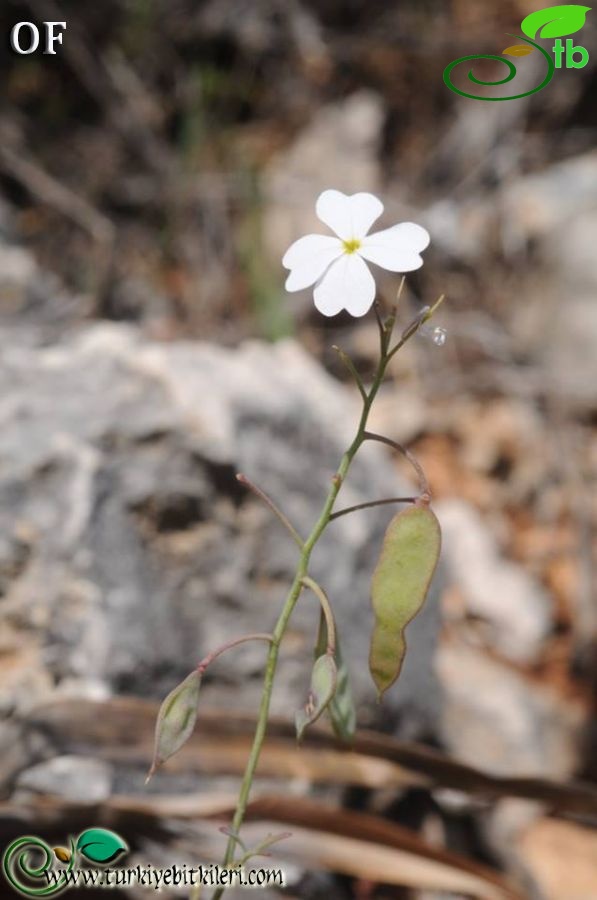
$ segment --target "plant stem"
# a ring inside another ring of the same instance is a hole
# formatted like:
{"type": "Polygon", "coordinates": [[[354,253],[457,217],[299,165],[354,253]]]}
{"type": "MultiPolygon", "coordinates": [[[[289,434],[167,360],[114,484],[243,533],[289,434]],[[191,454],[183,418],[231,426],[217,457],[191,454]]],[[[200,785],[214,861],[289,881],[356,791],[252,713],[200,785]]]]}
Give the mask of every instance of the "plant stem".
{"type": "MultiPolygon", "coordinates": [[[[330,521],[335,501],[354,458],[365,439],[367,422],[372,405],[382,382],[388,361],[387,350],[395,318],[391,316],[386,323],[381,355],[370,390],[365,396],[361,416],[354,439],[342,458],[317,521],[303,545],[294,579],[273,632],[266,665],[262,695],[253,743],[241,785],[237,807],[231,826],[231,832],[238,834],[244,819],[252,785],[266,733],[267,725],[280,644],[303,587],[303,580],[307,573],[312,551],[330,521]]],[[[230,838],[227,845],[223,865],[228,867],[233,861],[236,840],[230,838]]],[[[211,900],[220,900],[225,890],[221,885],[215,891],[211,900]]]]}
{"type": "Polygon", "coordinates": [[[327,641],[326,652],[334,656],[336,651],[336,629],[334,617],[330,602],[325,592],[317,582],[309,576],[305,576],[302,580],[303,585],[309,588],[316,596],[319,600],[322,613],[325,619],[327,636],[327,641]]]}
{"type": "Polygon", "coordinates": [[[366,502],[354,505],[350,507],[344,508],[333,513],[330,517],[330,521],[335,520],[345,515],[358,511],[366,509],[394,503],[416,504],[422,498],[418,497],[390,497],[366,502]]]}
{"type": "Polygon", "coordinates": [[[284,526],[291,535],[299,548],[302,549],[304,544],[303,540],[287,517],[278,507],[270,497],[259,487],[255,484],[243,473],[237,473],[236,477],[237,481],[245,486],[263,501],[284,526]]]}
{"type": "MultiPolygon", "coordinates": [[[[379,310],[375,309],[380,331],[380,356],[376,371],[369,391],[362,390],[363,406],[355,437],[342,457],[319,516],[311,532],[300,548],[300,557],[292,584],[272,634],[266,665],[263,688],[254,738],[241,785],[237,806],[230,829],[232,833],[227,845],[223,865],[228,867],[233,863],[236,843],[245,815],[253,782],[266,732],[280,645],[308,574],[308,569],[312,551],[325,529],[332,519],[334,504],[353,460],[361,446],[368,439],[381,440],[378,436],[367,433],[367,424],[370,411],[383,380],[388,363],[394,355],[430,316],[441,302],[442,297],[430,311],[425,311],[425,318],[421,317],[404,333],[396,346],[390,352],[389,347],[395,322],[395,311],[383,323],[379,310]]],[[[220,900],[226,888],[219,886],[214,893],[211,900],[220,900]]]]}
{"type": "Polygon", "coordinates": [[[271,643],[273,636],[267,633],[253,633],[230,640],[218,648],[210,653],[200,661],[196,668],[199,673],[203,674],[210,664],[223,653],[241,644],[249,641],[258,640],[266,641],[271,643]]]}
{"type": "Polygon", "coordinates": [[[387,445],[403,455],[410,463],[416,471],[419,481],[419,487],[421,499],[427,498],[427,502],[429,502],[429,486],[423,469],[418,461],[409,450],[396,442],[382,435],[366,431],[363,436],[367,440],[377,441],[387,445]]]}
{"type": "Polygon", "coordinates": [[[333,344],[332,349],[336,351],[355,382],[355,383],[364,402],[367,398],[367,393],[361,378],[357,371],[352,359],[339,347],[333,344]]]}

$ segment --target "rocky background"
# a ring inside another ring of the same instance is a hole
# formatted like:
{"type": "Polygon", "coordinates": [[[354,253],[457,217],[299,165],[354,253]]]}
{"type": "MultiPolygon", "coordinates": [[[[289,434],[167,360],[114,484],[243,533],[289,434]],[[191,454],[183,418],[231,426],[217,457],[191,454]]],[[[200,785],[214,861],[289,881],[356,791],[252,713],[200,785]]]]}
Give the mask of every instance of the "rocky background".
{"type": "MultiPolygon", "coordinates": [[[[280,256],[291,241],[314,227],[314,198],[326,187],[377,192],[386,204],[386,223],[413,218],[433,235],[423,269],[407,280],[401,322],[443,291],[448,297],[437,320],[449,333],[444,348],[420,336],[397,358],[375,408],[372,427],[409,447],[426,469],[444,536],[443,563],[424,611],[409,630],[409,656],[399,684],[378,707],[367,672],[368,583],[390,512],[379,509],[340,519],[330,527],[313,561],[335,605],[364,729],[353,754],[338,753],[323,731],[297,751],[285,725],[304,698],[317,610],[305,596],[286,642],[274,703],[277,719],[248,835],[293,831],[274,856],[287,870],[286,896],[352,898],[520,897],[575,900],[597,899],[594,689],[597,624],[594,574],[597,342],[597,169],[594,59],[582,70],[561,70],[544,92],[510,103],[476,103],[451,94],[441,81],[444,65],[464,53],[494,52],[533,4],[330,2],[110,0],[99,5],[34,0],[6,4],[0,16],[3,34],[18,20],[68,20],[60,54],[19,58],[1,45],[0,146],[0,828],[3,840],[34,831],[60,843],[70,833],[102,822],[127,837],[135,859],[160,865],[218,858],[259,696],[264,653],[257,643],[227,654],[209,673],[196,741],[144,788],[158,701],[212,648],[234,634],[270,627],[295,567],[295,548],[263,506],[234,479],[240,469],[273,495],[301,531],[308,531],[358,414],[358,403],[330,345],[344,346],[366,376],[372,369],[378,340],[374,321],[317,317],[309,295],[284,295],[280,256]]],[[[347,505],[408,489],[410,470],[377,446],[364,449],[343,492],[347,505]]],[[[595,27],[589,13],[582,43],[594,48],[595,27]]],[[[520,63],[520,77],[533,82],[533,59],[520,63]]],[[[380,278],[381,292],[391,298],[397,279],[380,278]]]]}

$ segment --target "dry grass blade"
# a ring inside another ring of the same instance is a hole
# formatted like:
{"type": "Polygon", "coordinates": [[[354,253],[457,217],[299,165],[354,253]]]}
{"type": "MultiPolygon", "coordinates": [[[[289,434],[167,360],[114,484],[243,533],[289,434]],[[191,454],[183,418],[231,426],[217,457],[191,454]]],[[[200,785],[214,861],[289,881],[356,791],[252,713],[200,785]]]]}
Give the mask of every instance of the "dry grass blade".
{"type": "Polygon", "coordinates": [[[297,859],[312,868],[321,868],[375,882],[432,890],[451,891],[488,900],[519,900],[522,896],[514,887],[492,871],[457,855],[431,846],[414,833],[371,815],[338,809],[314,801],[294,797],[290,799],[273,796],[260,798],[250,805],[247,820],[266,820],[274,829],[280,825],[289,826],[293,839],[271,852],[279,859],[297,859]]]}
{"type": "MultiPolygon", "coordinates": [[[[542,778],[497,777],[451,759],[444,754],[421,745],[404,742],[372,732],[359,731],[352,750],[339,744],[325,728],[313,726],[301,749],[297,749],[293,723],[274,719],[271,723],[259,774],[280,777],[300,776],[316,782],[345,783],[374,788],[410,784],[450,788],[489,799],[510,796],[542,801],[555,811],[597,817],[597,791],[592,785],[580,783],[562,784],[542,778]]],[[[111,759],[137,760],[142,767],[151,756],[154,729],[159,703],[132,698],[121,697],[99,702],[61,700],[30,712],[26,724],[50,737],[59,752],[79,752],[85,749],[111,759]]],[[[217,710],[201,710],[195,735],[169,765],[175,771],[197,770],[211,774],[239,774],[243,769],[254,724],[252,716],[227,711],[225,720],[217,710]]]]}
{"type": "MultiPolygon", "coordinates": [[[[258,843],[264,832],[289,828],[293,839],[270,848],[271,855],[281,862],[294,861],[310,870],[321,869],[373,882],[432,890],[449,891],[486,900],[522,900],[521,894],[495,872],[452,853],[430,846],[415,833],[371,815],[343,810],[296,797],[263,796],[251,803],[243,835],[249,844],[258,843]]],[[[115,795],[94,809],[94,821],[106,827],[125,831],[134,821],[136,833],[151,832],[163,818],[172,819],[230,821],[237,798],[229,794],[215,793],[180,797],[161,795],[147,796],[115,795]]],[[[73,827],[89,819],[89,805],[65,801],[62,797],[37,796],[30,808],[26,803],[0,805],[0,819],[7,822],[14,818],[20,825],[47,829],[63,827],[66,821],[73,827]]],[[[220,851],[217,841],[206,841],[204,849],[206,856],[217,858],[220,851]]]]}

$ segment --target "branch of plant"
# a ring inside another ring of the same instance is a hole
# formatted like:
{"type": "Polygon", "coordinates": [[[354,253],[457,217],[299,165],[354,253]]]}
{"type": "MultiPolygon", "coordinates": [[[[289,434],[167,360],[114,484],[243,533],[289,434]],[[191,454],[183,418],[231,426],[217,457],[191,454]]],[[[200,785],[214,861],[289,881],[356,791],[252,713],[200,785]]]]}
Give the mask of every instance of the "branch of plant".
{"type": "Polygon", "coordinates": [[[319,600],[322,611],[325,617],[327,628],[327,639],[328,645],[325,651],[334,656],[336,651],[336,630],[334,617],[330,602],[325,592],[317,582],[309,576],[305,576],[302,580],[303,585],[311,590],[316,595],[319,600]]]}
{"type": "MultiPolygon", "coordinates": [[[[383,380],[388,363],[393,356],[432,314],[441,302],[441,298],[434,306],[426,309],[402,335],[397,345],[390,352],[389,348],[396,317],[395,310],[383,321],[376,305],[376,311],[380,332],[380,357],[370,389],[362,394],[363,406],[355,437],[343,456],[336,472],[331,480],[331,485],[319,516],[311,532],[300,548],[300,555],[294,578],[273,632],[265,669],[263,689],[254,737],[241,785],[237,807],[230,828],[231,834],[226,848],[223,865],[229,867],[234,865],[234,856],[237,843],[235,836],[239,834],[245,816],[253,781],[265,739],[280,645],[308,574],[308,568],[312,551],[328,524],[332,521],[334,504],[354,458],[366,439],[380,440],[380,437],[367,432],[366,427],[370,411],[383,380]]],[[[288,529],[288,521],[265,495],[259,493],[288,529]]],[[[212,900],[220,900],[226,888],[220,886],[213,893],[212,900]]],[[[402,452],[406,452],[400,446],[388,441],[390,445],[402,452]]]]}
{"type": "Polygon", "coordinates": [[[383,505],[397,503],[414,504],[422,499],[419,497],[390,497],[366,502],[354,505],[350,507],[344,508],[333,513],[330,517],[330,522],[350,513],[369,508],[377,507],[383,505]]]}
{"type": "Polygon", "coordinates": [[[364,401],[368,400],[366,390],[361,378],[356,369],[352,360],[345,351],[336,345],[332,345],[332,349],[337,352],[340,358],[351,375],[364,401]]]}
{"type": "Polygon", "coordinates": [[[376,441],[385,444],[403,455],[411,464],[415,470],[419,479],[420,493],[420,500],[424,500],[429,498],[430,494],[428,482],[423,469],[420,464],[410,451],[398,443],[382,435],[371,432],[365,432],[364,436],[366,440],[376,441]]]}
{"type": "Polygon", "coordinates": [[[443,293],[432,306],[424,306],[417,316],[404,330],[397,344],[389,352],[387,357],[388,362],[420,328],[424,324],[429,321],[443,302],[446,296],[443,293]]]}
{"type": "Polygon", "coordinates": [[[263,501],[288,531],[299,548],[302,549],[304,545],[303,540],[288,518],[265,492],[250,480],[247,476],[242,473],[237,473],[236,479],[250,490],[263,501]]]}
{"type": "Polygon", "coordinates": [[[266,641],[271,643],[273,639],[272,634],[266,633],[253,633],[230,640],[211,652],[198,663],[197,670],[199,673],[203,674],[210,664],[223,653],[243,643],[256,640],[266,641]]]}

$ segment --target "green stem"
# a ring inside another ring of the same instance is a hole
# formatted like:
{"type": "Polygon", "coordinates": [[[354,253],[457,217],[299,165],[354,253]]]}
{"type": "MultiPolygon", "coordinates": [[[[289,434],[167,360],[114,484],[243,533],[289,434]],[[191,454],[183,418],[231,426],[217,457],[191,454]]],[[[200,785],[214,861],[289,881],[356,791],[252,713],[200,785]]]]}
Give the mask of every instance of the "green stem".
{"type": "Polygon", "coordinates": [[[255,484],[243,473],[237,473],[236,477],[237,481],[245,486],[263,501],[284,526],[291,535],[299,548],[302,549],[304,544],[303,540],[284,513],[280,510],[271,498],[259,487],[255,484]]]}
{"type": "MultiPolygon", "coordinates": [[[[380,358],[369,392],[363,391],[363,406],[356,433],[351,444],[342,457],[319,516],[310,534],[302,545],[295,576],[272,634],[266,665],[263,688],[254,738],[241,785],[237,806],[230,829],[232,834],[228,841],[222,866],[233,865],[236,842],[235,835],[239,834],[244,819],[255,774],[266,734],[267,726],[280,645],[297,602],[305,583],[312,551],[325,529],[332,519],[334,504],[354,458],[363,443],[372,436],[367,434],[367,423],[372,405],[382,383],[388,363],[396,351],[417,331],[421,321],[407,334],[403,334],[399,344],[390,352],[389,347],[395,320],[395,313],[390,314],[383,323],[376,307],[380,332],[380,358]]],[[[225,887],[217,887],[211,900],[221,900],[225,887]]]]}
{"type": "Polygon", "coordinates": [[[325,592],[317,582],[309,576],[305,576],[302,580],[303,585],[309,588],[316,596],[319,600],[321,609],[325,619],[327,636],[327,645],[324,651],[335,657],[336,649],[336,629],[334,617],[330,602],[325,592]]]}
{"type": "Polygon", "coordinates": [[[421,496],[417,497],[398,497],[384,498],[354,505],[350,507],[344,508],[333,513],[330,517],[330,521],[335,520],[345,515],[358,511],[383,505],[398,503],[411,504],[415,504],[421,501],[421,496]]]}
{"type": "Polygon", "coordinates": [[[222,645],[202,659],[197,666],[197,671],[202,675],[211,663],[221,655],[227,651],[241,644],[249,641],[258,640],[266,641],[271,643],[272,639],[272,635],[267,633],[252,633],[231,640],[222,645]]]}
{"type": "MultiPolygon", "coordinates": [[[[231,832],[238,834],[244,819],[252,785],[266,733],[268,719],[280,644],[303,587],[303,580],[307,574],[312,551],[330,521],[335,501],[352,462],[365,438],[366,426],[371,407],[381,385],[387,365],[387,347],[393,325],[393,316],[386,324],[385,349],[381,356],[371,388],[364,398],[362,411],[356,434],[348,450],[344,453],[317,521],[303,545],[294,579],[273,632],[265,670],[263,689],[254,739],[240,789],[237,807],[231,826],[231,832]]],[[[230,838],[227,845],[223,865],[228,867],[233,861],[235,846],[235,838],[230,838]]],[[[217,887],[211,900],[219,900],[224,892],[224,887],[217,887]]]]}

